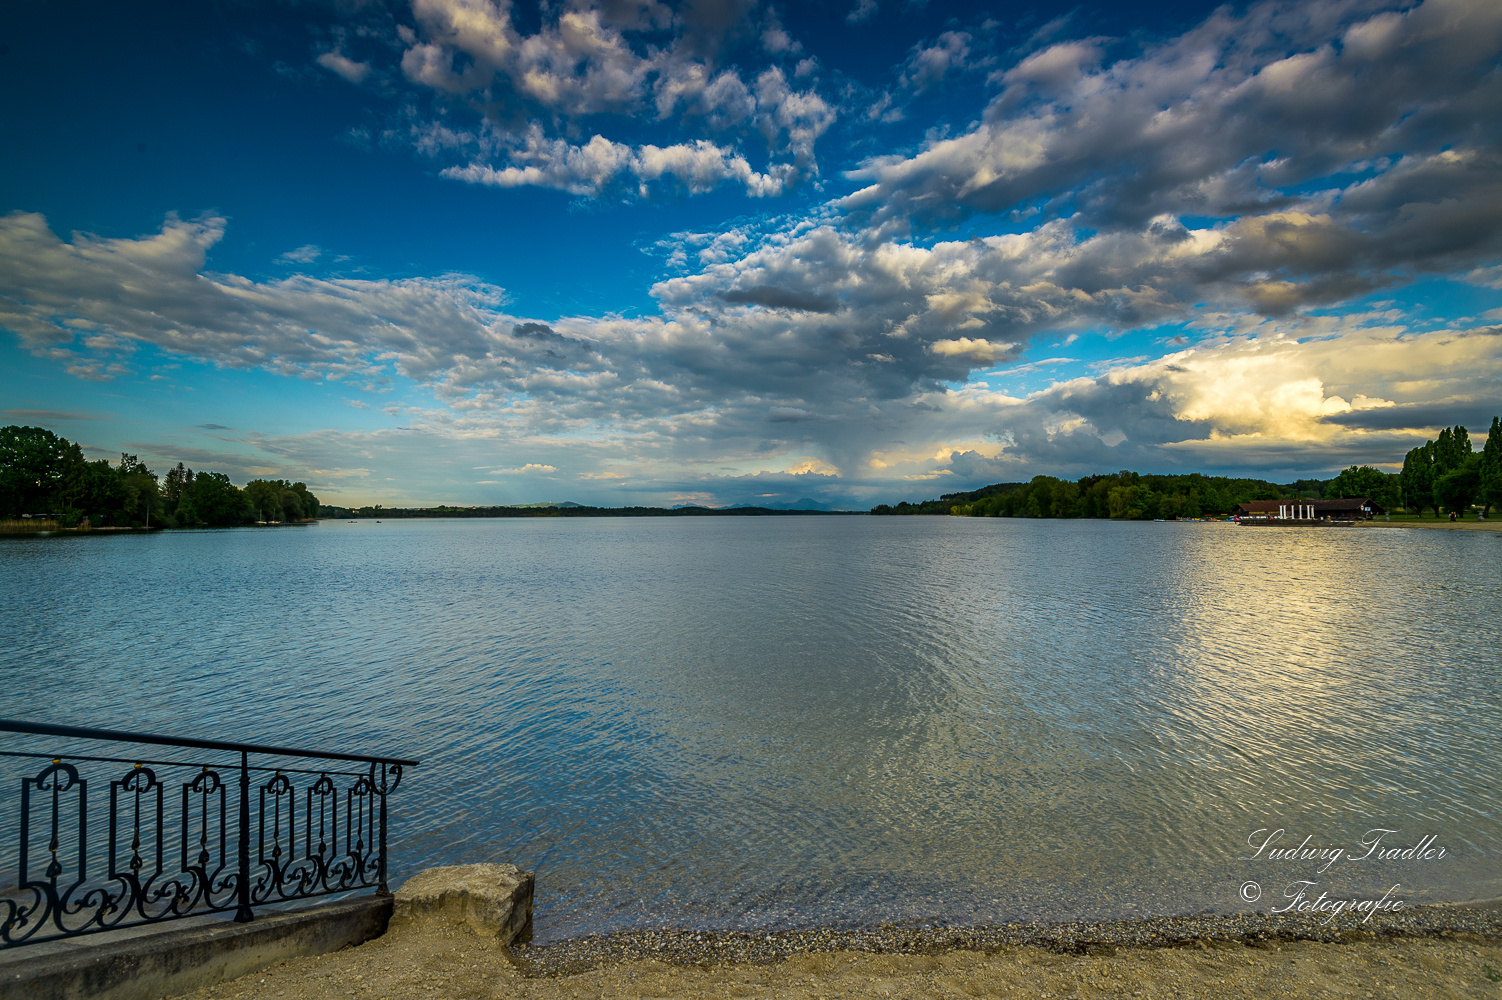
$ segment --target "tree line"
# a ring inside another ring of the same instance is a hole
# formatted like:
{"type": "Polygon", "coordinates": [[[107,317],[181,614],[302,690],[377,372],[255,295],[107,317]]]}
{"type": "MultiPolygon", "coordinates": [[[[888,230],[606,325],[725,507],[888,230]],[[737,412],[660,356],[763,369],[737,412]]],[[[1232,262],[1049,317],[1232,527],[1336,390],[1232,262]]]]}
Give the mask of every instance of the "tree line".
{"type": "Polygon", "coordinates": [[[1486,442],[1480,452],[1473,451],[1466,427],[1458,426],[1441,430],[1439,437],[1407,452],[1399,478],[1405,507],[1421,513],[1426,509],[1432,509],[1438,518],[1442,507],[1461,514],[1472,505],[1482,505],[1484,515],[1494,505],[1502,505],[1502,423],[1494,416],[1486,442]]]}
{"type": "Polygon", "coordinates": [[[1307,479],[1280,485],[1265,480],[1193,474],[1153,475],[1129,471],[1080,477],[1076,482],[1040,474],[1027,482],[993,484],[974,491],[946,494],[935,500],[874,507],[872,514],[947,514],[966,516],[1057,518],[1163,519],[1227,516],[1237,504],[1250,501],[1366,497],[1388,509],[1420,514],[1431,509],[1436,517],[1452,512],[1462,517],[1471,506],[1480,506],[1483,516],[1502,503],[1502,423],[1494,416],[1483,450],[1474,452],[1465,427],[1443,429],[1438,438],[1408,452],[1402,473],[1390,474],[1371,466],[1351,466],[1329,480],[1307,479]]]}
{"type": "Polygon", "coordinates": [[[86,461],[80,446],[43,428],[13,425],[0,428],[0,519],[12,520],[26,517],[55,519],[64,527],[183,527],[236,525],[265,521],[296,521],[318,516],[319,500],[302,482],[258,479],[237,488],[223,472],[196,472],[180,462],[161,478],[134,455],[122,454],[117,465],[105,460],[86,461]]]}

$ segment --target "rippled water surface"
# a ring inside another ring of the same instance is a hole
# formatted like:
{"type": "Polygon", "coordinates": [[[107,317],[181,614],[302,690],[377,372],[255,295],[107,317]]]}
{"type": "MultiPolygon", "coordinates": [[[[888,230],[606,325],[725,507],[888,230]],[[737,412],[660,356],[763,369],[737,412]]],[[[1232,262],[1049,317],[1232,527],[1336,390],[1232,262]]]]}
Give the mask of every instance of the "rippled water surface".
{"type": "Polygon", "coordinates": [[[392,801],[394,871],[476,860],[511,861],[538,872],[538,940],[641,925],[756,927],[905,920],[965,922],[1245,908],[1237,887],[1259,879],[1275,907],[1287,881],[1306,877],[1335,894],[1381,895],[1394,882],[1411,901],[1502,895],[1502,534],[1380,529],[1255,529],[1216,524],[844,517],[325,522],[311,528],[0,541],[0,664],[5,716],[421,758],[392,801]],[[1349,851],[1374,827],[1400,847],[1432,834],[1447,856],[1427,861],[1345,861],[1326,872],[1249,857],[1248,835],[1262,827],[1349,851]]]}

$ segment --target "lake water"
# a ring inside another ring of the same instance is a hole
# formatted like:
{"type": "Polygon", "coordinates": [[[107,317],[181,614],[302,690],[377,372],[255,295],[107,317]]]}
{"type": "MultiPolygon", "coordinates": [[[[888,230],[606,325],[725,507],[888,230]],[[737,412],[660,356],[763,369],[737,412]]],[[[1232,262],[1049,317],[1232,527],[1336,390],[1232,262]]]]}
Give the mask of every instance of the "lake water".
{"type": "Polygon", "coordinates": [[[1277,907],[1287,882],[1306,878],[1333,895],[1381,896],[1395,882],[1410,902],[1502,895],[1502,534],[1378,529],[1251,529],[1222,524],[855,517],[323,522],[316,527],[0,541],[0,716],[421,758],[391,802],[394,874],[442,863],[508,860],[538,873],[537,940],[638,926],[749,928],[894,920],[953,923],[1246,909],[1238,887],[1255,879],[1277,907]],[[1376,827],[1396,847],[1434,836],[1444,858],[1344,861],[1328,870],[1252,857],[1252,831],[1286,829],[1283,843],[1353,850],[1376,827]]]}

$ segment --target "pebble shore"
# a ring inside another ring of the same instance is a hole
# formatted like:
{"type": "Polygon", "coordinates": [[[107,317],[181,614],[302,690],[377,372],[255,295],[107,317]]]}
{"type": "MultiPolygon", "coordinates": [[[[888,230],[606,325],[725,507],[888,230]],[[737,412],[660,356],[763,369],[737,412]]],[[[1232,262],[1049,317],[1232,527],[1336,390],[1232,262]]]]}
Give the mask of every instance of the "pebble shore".
{"type": "Polygon", "coordinates": [[[1118,948],[1175,948],[1235,944],[1253,946],[1300,941],[1351,943],[1391,938],[1457,938],[1469,940],[1502,940],[1502,904],[1490,901],[1470,906],[1435,905],[1375,914],[1365,921],[1353,914],[1331,919],[1319,914],[1202,914],[1112,921],[1034,922],[968,927],[888,925],[845,929],[823,927],[762,933],[679,930],[638,930],[518,947],[513,951],[523,973],[529,976],[569,976],[609,965],[647,960],[685,967],[775,963],[798,955],[842,951],[882,954],[940,954],[954,951],[991,952],[1025,945],[1063,954],[1113,955],[1118,948]]]}

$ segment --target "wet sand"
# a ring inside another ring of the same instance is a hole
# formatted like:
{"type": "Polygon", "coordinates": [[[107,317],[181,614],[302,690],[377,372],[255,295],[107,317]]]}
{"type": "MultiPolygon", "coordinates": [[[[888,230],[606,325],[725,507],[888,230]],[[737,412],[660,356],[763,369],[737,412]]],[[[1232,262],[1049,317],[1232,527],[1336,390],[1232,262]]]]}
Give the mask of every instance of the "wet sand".
{"type": "Polygon", "coordinates": [[[323,1000],[327,998],[606,1000],[621,997],[701,998],[1008,997],[1068,998],[1141,997],[1497,997],[1502,994],[1502,911],[1428,906],[1364,925],[1255,915],[1174,917],[1155,920],[968,928],[814,929],[759,935],[671,931],[632,932],[509,951],[461,926],[423,925],[331,955],[295,960],[188,996],[195,1000],[323,1000]]]}

